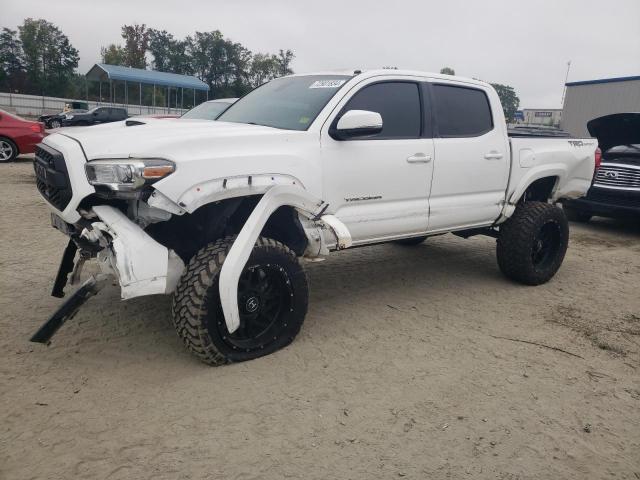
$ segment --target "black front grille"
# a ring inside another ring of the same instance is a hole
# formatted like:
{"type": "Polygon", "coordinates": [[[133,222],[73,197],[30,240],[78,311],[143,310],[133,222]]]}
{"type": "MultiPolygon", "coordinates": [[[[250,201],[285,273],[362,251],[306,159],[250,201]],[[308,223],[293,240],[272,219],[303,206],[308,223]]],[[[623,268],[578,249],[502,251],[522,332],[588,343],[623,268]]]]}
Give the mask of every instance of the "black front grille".
{"type": "Polygon", "coordinates": [[[591,188],[586,198],[591,201],[606,204],[624,207],[640,208],[640,193],[629,193],[621,191],[611,192],[612,193],[595,188],[591,188]]]}
{"type": "Polygon", "coordinates": [[[61,211],[65,209],[72,197],[72,191],[66,166],[63,154],[43,144],[41,144],[36,147],[34,166],[37,187],[42,196],[57,209],[61,211]]]}

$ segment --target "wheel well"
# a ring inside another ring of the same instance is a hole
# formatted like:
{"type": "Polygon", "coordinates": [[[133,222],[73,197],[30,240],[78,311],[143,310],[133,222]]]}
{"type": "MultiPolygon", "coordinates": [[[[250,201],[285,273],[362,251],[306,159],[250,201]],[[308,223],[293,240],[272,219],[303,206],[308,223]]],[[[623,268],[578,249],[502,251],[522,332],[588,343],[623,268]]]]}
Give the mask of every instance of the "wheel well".
{"type": "MultiPolygon", "coordinates": [[[[190,214],[178,215],[173,215],[170,220],[149,225],[146,230],[154,239],[168,248],[173,249],[187,263],[195,253],[205,245],[223,237],[239,233],[246,221],[261,198],[261,194],[245,197],[233,198],[205,205],[190,214]]],[[[261,235],[272,238],[288,246],[298,255],[302,255],[307,247],[307,238],[294,208],[289,206],[282,206],[273,213],[262,230],[261,235]]]]}
{"type": "Polygon", "coordinates": [[[546,202],[551,196],[558,179],[557,175],[556,176],[544,177],[536,180],[529,185],[521,197],[518,203],[523,203],[527,201],[539,201],[546,202]]]}

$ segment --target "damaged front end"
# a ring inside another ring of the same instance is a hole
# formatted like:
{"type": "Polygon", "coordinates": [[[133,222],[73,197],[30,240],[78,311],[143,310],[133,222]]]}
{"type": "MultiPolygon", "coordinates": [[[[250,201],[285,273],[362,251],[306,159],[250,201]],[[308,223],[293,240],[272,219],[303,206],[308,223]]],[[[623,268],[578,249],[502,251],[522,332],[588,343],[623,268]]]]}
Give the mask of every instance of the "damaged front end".
{"type": "Polygon", "coordinates": [[[35,168],[40,192],[53,207],[52,225],[69,237],[52,292],[52,296],[63,297],[65,286],[78,284],[83,265],[89,260],[96,261],[100,272],[88,279],[50,318],[31,340],[46,344],[62,324],[73,316],[83,304],[111,278],[120,285],[122,299],[158,294],[169,294],[174,291],[189,259],[207,243],[223,237],[236,236],[221,271],[219,285],[220,301],[228,331],[233,333],[238,327],[238,279],[261,232],[267,231],[291,247],[297,255],[313,260],[351,245],[351,236],[345,225],[332,215],[326,213],[328,205],[308,192],[297,178],[278,174],[259,174],[216,178],[190,186],[177,195],[159,181],[171,175],[175,179],[176,164],[167,159],[134,157],[86,159],[78,143],[62,135],[56,135],[36,158],[35,168]],[[65,204],[58,202],[64,192],[65,204]]]}
{"type": "Polygon", "coordinates": [[[60,298],[64,297],[64,289],[67,284],[73,285],[78,284],[84,262],[95,257],[100,270],[99,274],[91,276],[45,323],[30,340],[39,343],[48,343],[53,335],[63,323],[74,316],[78,309],[104,286],[109,278],[115,279],[120,285],[122,300],[147,295],[171,293],[175,289],[184,268],[183,260],[173,251],[162,245],[149,236],[143,229],[120,210],[112,206],[99,205],[93,207],[90,212],[85,212],[81,221],[74,225],[67,224],[56,215],[52,214],[52,225],[70,237],[69,243],[65,249],[54,284],[51,295],[60,298]]]}
{"type": "MultiPolygon", "coordinates": [[[[81,220],[74,224],[68,224],[53,213],[53,225],[71,238],[64,253],[52,292],[52,296],[63,297],[65,285],[78,283],[85,260],[95,259],[100,271],[84,283],[51,317],[31,340],[46,344],[62,324],[73,316],[90,297],[96,294],[109,278],[115,279],[120,286],[122,299],[158,294],[170,294],[175,290],[185,267],[183,256],[148,233],[145,228],[155,223],[176,227],[170,221],[174,214],[141,200],[128,201],[128,207],[108,205],[94,205],[88,210],[80,209],[81,220]]],[[[237,295],[238,280],[257,239],[271,215],[283,205],[296,210],[299,223],[307,242],[303,257],[316,259],[327,254],[329,250],[347,248],[351,245],[351,237],[345,226],[333,216],[325,214],[326,204],[310,195],[301,187],[280,185],[269,188],[254,207],[240,229],[221,271],[219,290],[221,304],[228,330],[234,332],[239,326],[237,295]]]]}

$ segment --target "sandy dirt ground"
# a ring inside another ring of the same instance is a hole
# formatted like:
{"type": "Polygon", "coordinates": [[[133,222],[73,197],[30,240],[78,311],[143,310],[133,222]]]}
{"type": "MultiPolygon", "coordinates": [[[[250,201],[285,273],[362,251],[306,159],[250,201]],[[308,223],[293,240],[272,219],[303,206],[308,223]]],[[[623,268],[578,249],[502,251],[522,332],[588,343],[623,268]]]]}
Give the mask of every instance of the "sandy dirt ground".
{"type": "Polygon", "coordinates": [[[495,262],[495,240],[478,236],[466,241],[450,235],[434,238],[417,247],[385,245],[347,251],[308,267],[311,286],[310,310],[300,335],[290,347],[263,359],[216,369],[202,364],[185,352],[169,321],[169,298],[153,297],[120,302],[118,289],[108,286],[61,329],[49,347],[29,343],[27,339],[62,301],[48,296],[66,238],[49,227],[49,213],[35,189],[31,163],[27,160],[0,166],[0,188],[2,192],[0,286],[0,479],[337,479],[408,478],[567,479],[640,479],[640,226],[598,218],[588,225],[572,225],[570,247],[562,269],[550,283],[539,287],[518,286],[502,277],[495,262]]]}

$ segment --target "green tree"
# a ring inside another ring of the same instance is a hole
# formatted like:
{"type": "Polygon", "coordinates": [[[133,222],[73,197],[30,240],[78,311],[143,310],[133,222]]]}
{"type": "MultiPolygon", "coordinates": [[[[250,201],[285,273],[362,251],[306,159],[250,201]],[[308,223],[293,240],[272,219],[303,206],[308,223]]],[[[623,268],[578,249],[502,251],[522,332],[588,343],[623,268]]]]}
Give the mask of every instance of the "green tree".
{"type": "Polygon", "coordinates": [[[451,75],[455,75],[455,72],[453,68],[449,67],[443,67],[440,71],[441,74],[451,75]]]}
{"type": "Polygon", "coordinates": [[[227,38],[218,30],[195,33],[180,40],[166,30],[150,28],[143,25],[122,26],[122,37],[126,40],[123,47],[113,44],[101,50],[104,63],[108,63],[143,68],[147,67],[145,55],[148,51],[152,59],[150,66],[156,70],[197,76],[211,87],[213,98],[243,95],[253,88],[275,77],[293,73],[291,65],[295,55],[291,50],[280,50],[278,54],[254,54],[240,43],[227,38]]]}
{"type": "Polygon", "coordinates": [[[11,91],[15,90],[20,83],[24,81],[24,76],[25,70],[22,49],[22,45],[17,35],[17,31],[6,28],[3,28],[0,34],[0,86],[11,91]]]}
{"type": "Polygon", "coordinates": [[[515,114],[519,107],[519,103],[520,101],[513,87],[495,83],[491,84],[496,91],[500,99],[504,113],[507,122],[513,122],[514,120],[515,114]]]}
{"type": "Polygon", "coordinates": [[[187,37],[186,53],[191,60],[191,72],[210,86],[214,97],[221,97],[235,95],[241,95],[247,91],[249,87],[250,68],[252,55],[250,51],[238,43],[233,42],[225,38],[219,30],[208,32],[195,32],[194,37],[187,37]]]}
{"type": "Polygon", "coordinates": [[[111,44],[106,47],[102,47],[101,50],[102,63],[113,65],[126,65],[126,53],[123,47],[115,44],[111,44]]]}
{"type": "Polygon", "coordinates": [[[275,55],[258,53],[253,55],[248,77],[249,79],[249,85],[253,88],[257,87],[279,75],[280,66],[275,55]]]}
{"type": "Polygon", "coordinates": [[[52,95],[63,95],[77,67],[79,58],[78,51],[70,43],[68,37],[61,32],[55,25],[45,20],[27,18],[19,29],[19,35],[23,51],[26,74],[29,85],[28,89],[33,93],[40,93],[52,95]]]}
{"type": "Polygon", "coordinates": [[[216,30],[211,32],[195,32],[194,37],[187,37],[188,46],[187,48],[189,56],[191,60],[191,66],[195,75],[213,88],[217,87],[219,83],[219,78],[224,69],[225,54],[223,50],[224,39],[220,31],[216,30]]]}
{"type": "Polygon", "coordinates": [[[249,85],[250,66],[252,61],[253,55],[251,51],[244,47],[239,43],[235,43],[228,41],[226,45],[227,57],[229,65],[226,72],[225,85],[229,95],[238,96],[242,96],[251,89],[249,85]]]}
{"type": "Polygon", "coordinates": [[[125,41],[124,49],[126,58],[125,63],[126,66],[137,68],[146,68],[146,53],[149,48],[149,32],[144,24],[140,25],[137,24],[133,25],[124,25],[122,28],[122,37],[125,41]]]}
{"type": "Polygon", "coordinates": [[[295,57],[294,53],[290,50],[282,51],[284,50],[280,49],[279,53],[276,58],[277,58],[279,74],[282,76],[291,74],[293,71],[290,67],[291,63],[295,57]]]}
{"type": "Polygon", "coordinates": [[[171,60],[173,45],[176,41],[173,35],[165,30],[160,31],[160,30],[150,28],[148,31],[149,35],[149,40],[148,47],[149,51],[153,57],[153,68],[160,71],[168,71],[171,60]]]}

